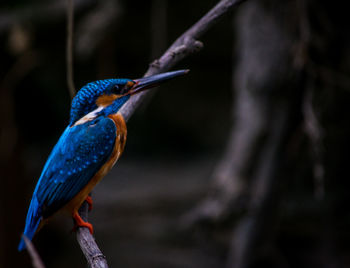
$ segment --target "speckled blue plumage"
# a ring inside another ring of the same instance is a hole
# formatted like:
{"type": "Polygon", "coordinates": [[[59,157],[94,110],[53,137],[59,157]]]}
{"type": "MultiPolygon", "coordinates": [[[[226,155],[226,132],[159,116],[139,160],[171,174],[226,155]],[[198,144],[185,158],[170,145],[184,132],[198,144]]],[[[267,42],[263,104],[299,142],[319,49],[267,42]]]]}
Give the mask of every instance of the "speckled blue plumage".
{"type": "MultiPolygon", "coordinates": [[[[116,113],[124,103],[128,100],[129,96],[125,96],[117,99],[109,106],[99,112],[96,118],[81,124],[74,125],[74,123],[87,114],[97,108],[96,101],[100,95],[113,93],[118,95],[119,86],[121,87],[130,79],[107,79],[93,82],[88,84],[81,89],[73,100],[70,115],[70,122],[52,151],[44,167],[33,194],[27,215],[24,233],[31,241],[42,219],[47,218],[64,206],[87,185],[92,178],[110,157],[114,147],[117,129],[113,121],[107,117],[110,114],[116,113]]],[[[21,250],[26,247],[22,239],[17,249],[21,250]]]]}
{"type": "Polygon", "coordinates": [[[40,196],[41,202],[45,208],[42,212],[42,216],[46,218],[59,209],[70,200],[83,188],[106,161],[109,157],[114,147],[116,132],[116,127],[111,119],[103,117],[100,117],[87,123],[66,129],[51,154],[43,171],[42,178],[34,192],[34,195],[40,196]]]}
{"type": "MultiPolygon", "coordinates": [[[[51,153],[47,161],[34,191],[31,203],[28,211],[24,233],[31,240],[41,219],[49,217],[70,201],[90,180],[107,160],[109,158],[114,146],[116,133],[116,127],[111,119],[104,117],[97,118],[84,124],[66,128],[58,142],[51,153]]],[[[24,244],[19,246],[19,250],[23,249],[24,244]]]]}
{"type": "Polygon", "coordinates": [[[106,79],[104,80],[100,80],[89,83],[82,87],[73,99],[70,114],[70,125],[74,124],[78,120],[93,110],[97,108],[96,101],[97,97],[103,94],[110,94],[114,91],[116,86],[123,85],[129,81],[132,81],[129,79],[106,79]]]}

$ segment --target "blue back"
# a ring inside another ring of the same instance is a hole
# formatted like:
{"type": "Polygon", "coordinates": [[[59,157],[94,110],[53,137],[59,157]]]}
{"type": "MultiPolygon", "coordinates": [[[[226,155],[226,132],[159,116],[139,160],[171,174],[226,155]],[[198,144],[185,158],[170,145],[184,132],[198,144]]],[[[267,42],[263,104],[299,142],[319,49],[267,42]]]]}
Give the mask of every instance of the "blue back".
{"type": "MultiPolygon", "coordinates": [[[[91,179],[109,158],[114,147],[116,132],[116,127],[113,121],[106,117],[99,117],[94,120],[88,122],[84,124],[66,128],[50,155],[47,161],[34,191],[30,206],[27,215],[24,233],[31,240],[41,220],[49,217],[65,205],[77,194],[84,188],[91,179]]],[[[24,249],[24,244],[22,240],[19,246],[19,250],[24,249]]]]}

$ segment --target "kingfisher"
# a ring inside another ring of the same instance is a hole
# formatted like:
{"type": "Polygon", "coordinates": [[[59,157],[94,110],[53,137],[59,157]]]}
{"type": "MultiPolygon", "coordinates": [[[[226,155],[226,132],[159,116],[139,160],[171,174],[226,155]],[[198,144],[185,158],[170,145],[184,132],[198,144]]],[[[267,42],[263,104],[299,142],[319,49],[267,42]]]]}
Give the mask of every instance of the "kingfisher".
{"type": "MultiPolygon", "coordinates": [[[[119,110],[127,102],[131,96],[158,85],[163,82],[186,74],[189,70],[179,70],[155,75],[138,79],[106,79],[89,83],[80,89],[72,101],[69,123],[48,158],[45,164],[32,196],[27,215],[23,234],[31,241],[34,236],[53,215],[60,211],[66,211],[72,216],[76,227],[87,227],[92,235],[94,227],[79,216],[78,211],[85,199],[91,208],[92,200],[89,194],[99,181],[109,172],[123,152],[126,140],[127,130],[125,121],[119,110]]],[[[26,246],[22,237],[18,247],[19,251],[23,250],[26,246]]]]}

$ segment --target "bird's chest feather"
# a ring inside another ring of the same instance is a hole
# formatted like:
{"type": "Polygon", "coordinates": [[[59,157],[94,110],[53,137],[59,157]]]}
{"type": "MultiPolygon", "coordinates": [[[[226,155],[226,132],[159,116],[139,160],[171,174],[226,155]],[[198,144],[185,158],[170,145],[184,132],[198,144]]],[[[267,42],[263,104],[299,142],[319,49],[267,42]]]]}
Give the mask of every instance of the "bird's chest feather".
{"type": "Polygon", "coordinates": [[[122,116],[122,115],[117,113],[117,114],[107,116],[113,120],[115,124],[117,129],[115,143],[113,151],[109,160],[104,164],[100,170],[96,175],[100,175],[98,174],[101,173],[101,177],[105,176],[110,170],[114,165],[121,155],[124,149],[126,141],[127,134],[127,130],[125,122],[122,116]]]}
{"type": "Polygon", "coordinates": [[[123,151],[126,142],[127,132],[126,124],[121,114],[117,114],[113,114],[108,116],[111,120],[112,119],[117,128],[114,147],[110,157],[106,162],[91,179],[87,185],[68,203],[64,210],[71,212],[77,211],[88,195],[100,180],[109,172],[121,155],[123,151]]]}

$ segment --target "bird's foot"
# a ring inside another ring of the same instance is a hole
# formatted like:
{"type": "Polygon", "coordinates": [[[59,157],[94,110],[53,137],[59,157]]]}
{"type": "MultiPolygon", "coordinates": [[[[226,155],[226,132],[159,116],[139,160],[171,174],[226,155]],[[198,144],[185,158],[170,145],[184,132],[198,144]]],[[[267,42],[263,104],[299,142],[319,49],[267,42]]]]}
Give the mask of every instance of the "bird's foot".
{"type": "Polygon", "coordinates": [[[89,195],[88,195],[85,200],[88,204],[88,211],[91,211],[93,207],[93,201],[91,196],[89,195]]]}
{"type": "Polygon", "coordinates": [[[75,222],[75,226],[73,227],[73,231],[74,231],[78,230],[76,229],[80,227],[85,227],[89,229],[90,233],[93,234],[93,228],[92,224],[89,223],[84,221],[80,216],[77,211],[73,213],[73,218],[75,222]]]}

